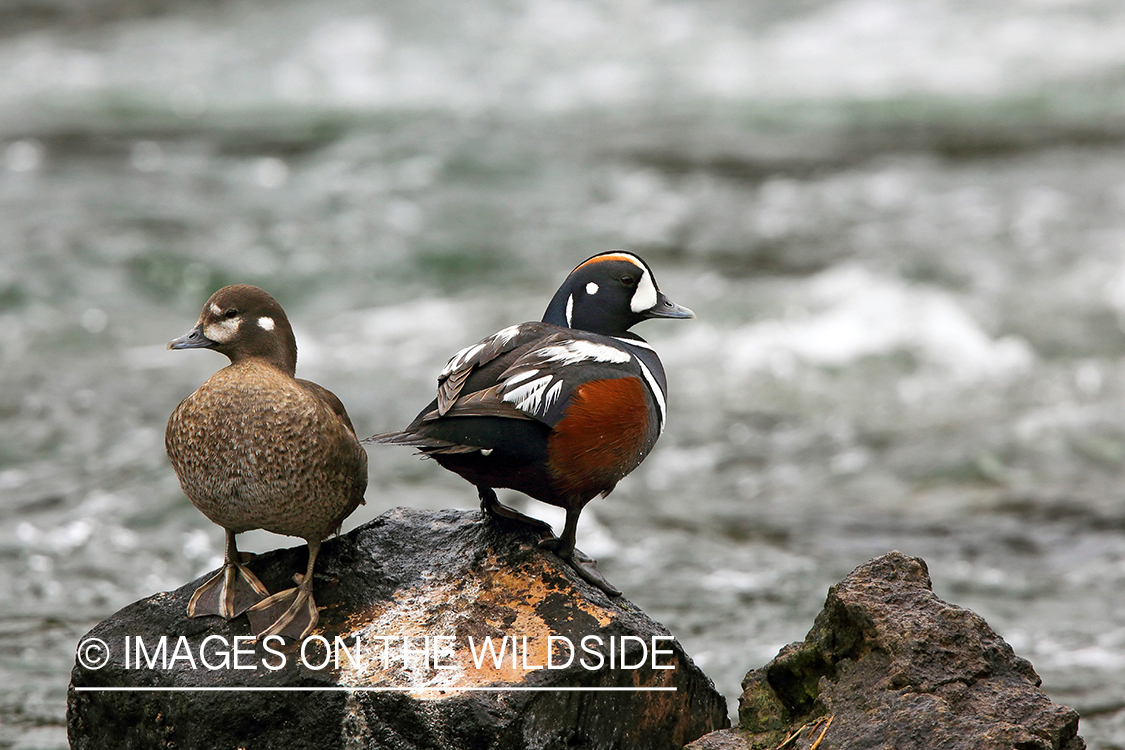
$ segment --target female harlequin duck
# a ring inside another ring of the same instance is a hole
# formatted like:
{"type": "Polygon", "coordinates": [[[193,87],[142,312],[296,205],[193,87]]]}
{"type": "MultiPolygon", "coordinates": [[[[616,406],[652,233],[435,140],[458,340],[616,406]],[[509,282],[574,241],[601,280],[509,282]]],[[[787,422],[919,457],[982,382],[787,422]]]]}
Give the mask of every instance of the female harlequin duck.
{"type": "Polygon", "coordinates": [[[664,427],[666,416],[666,379],[654,348],[627,329],[647,318],[693,318],[695,314],[663,297],[647,264],[634,254],[616,251],[590,257],[571,272],[548,306],[542,321],[511,326],[457,353],[438,376],[438,395],[404,431],[376,435],[365,441],[415,446],[477,487],[484,512],[529,524],[548,537],[541,543],[571,565],[581,577],[611,595],[621,594],[599,574],[593,561],[575,548],[575,531],[582,508],[597,494],[606,495],[649,454],[664,427]],[[493,487],[511,488],[567,511],[562,537],[554,538],[549,525],[499,503],[493,487]]]}
{"type": "Polygon", "coordinates": [[[212,376],[173,411],[166,429],[166,449],[186,495],[210,520],[226,529],[226,565],[193,593],[186,611],[189,617],[217,614],[229,620],[247,611],[255,635],[306,636],[319,618],[313,595],[313,570],[320,545],[363,500],[367,482],[367,458],[340,399],[323,387],[294,377],[297,349],[290,323],[278,302],[262,290],[250,285],[232,285],[219,290],[205,304],[196,327],[168,344],[169,349],[211,348],[227,356],[232,363],[212,376]],[[258,528],[307,540],[309,551],[306,573],[293,576],[298,586],[270,596],[256,576],[241,563],[235,543],[236,533],[258,528]]]}

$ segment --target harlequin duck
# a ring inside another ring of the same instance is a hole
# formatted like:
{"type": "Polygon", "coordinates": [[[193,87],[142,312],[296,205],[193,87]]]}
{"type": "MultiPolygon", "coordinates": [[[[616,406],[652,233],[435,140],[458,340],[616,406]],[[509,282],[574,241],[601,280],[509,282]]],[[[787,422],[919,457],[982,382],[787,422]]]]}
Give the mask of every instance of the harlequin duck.
{"type": "Polygon", "coordinates": [[[488,514],[527,523],[547,537],[541,544],[569,563],[581,577],[611,595],[621,594],[597,570],[595,562],[574,548],[577,522],[584,505],[598,494],[605,496],[650,453],[665,425],[667,388],[664,371],[654,348],[627,329],[648,318],[694,318],[692,311],[670,302],[659,290],[650,267],[636,255],[616,250],[591,257],[572,270],[549,304],[542,321],[510,326],[457,353],[438,376],[437,396],[404,431],[374,435],[365,442],[411,445],[477,486],[482,508],[488,514]],[[555,538],[549,525],[499,503],[496,487],[511,488],[567,511],[563,535],[555,538]]]}
{"type": "Polygon", "coordinates": [[[278,634],[298,638],[309,634],[319,619],[313,595],[313,571],[320,544],[363,502],[367,481],[367,458],[342,403],[333,393],[313,382],[294,378],[298,348],[289,322],[279,303],[262,289],[244,284],[221,288],[205,304],[198,322],[190,332],[169,342],[168,349],[211,348],[229,357],[231,364],[216,373],[174,410],[166,428],[166,449],[186,495],[201,512],[226,530],[225,566],[195,591],[186,609],[189,617],[217,614],[229,620],[246,611],[256,636],[278,634]],[[237,533],[257,528],[306,539],[309,551],[306,573],[293,576],[299,586],[271,595],[239,558],[235,540],[237,533]]]}

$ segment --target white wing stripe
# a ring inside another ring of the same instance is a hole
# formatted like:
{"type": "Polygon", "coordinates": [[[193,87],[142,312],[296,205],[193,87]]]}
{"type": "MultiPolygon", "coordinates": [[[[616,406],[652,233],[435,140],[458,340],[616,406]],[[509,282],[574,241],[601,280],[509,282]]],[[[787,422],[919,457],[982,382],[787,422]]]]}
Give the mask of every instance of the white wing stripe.
{"type": "Polygon", "coordinates": [[[562,380],[558,380],[554,386],[545,394],[542,410],[542,414],[546,414],[558,399],[561,393],[564,384],[562,380]]]}
{"type": "Polygon", "coordinates": [[[452,357],[442,371],[439,377],[445,377],[462,368],[472,359],[487,347],[493,345],[504,346],[521,333],[522,324],[517,324],[502,329],[479,343],[463,348],[452,357]]]}
{"type": "Polygon", "coordinates": [[[522,324],[517,324],[505,328],[494,334],[489,340],[494,341],[501,345],[505,345],[518,335],[522,329],[522,324]]]}
{"type": "Polygon", "coordinates": [[[530,414],[539,414],[545,393],[549,385],[554,379],[554,375],[547,375],[526,383],[504,394],[503,400],[513,404],[518,409],[530,414]]]}
{"type": "Polygon", "coordinates": [[[464,366],[467,361],[478,354],[485,347],[483,342],[465,348],[460,351],[453,357],[442,371],[441,376],[447,376],[464,366]]]}
{"type": "Polygon", "coordinates": [[[628,362],[631,358],[630,354],[615,347],[588,341],[577,339],[542,348],[535,352],[535,356],[544,362],[560,362],[563,366],[585,361],[620,363],[628,362]]]}
{"type": "Polygon", "coordinates": [[[519,372],[505,379],[504,384],[505,388],[511,387],[539,373],[539,370],[535,369],[532,369],[519,372]]]}

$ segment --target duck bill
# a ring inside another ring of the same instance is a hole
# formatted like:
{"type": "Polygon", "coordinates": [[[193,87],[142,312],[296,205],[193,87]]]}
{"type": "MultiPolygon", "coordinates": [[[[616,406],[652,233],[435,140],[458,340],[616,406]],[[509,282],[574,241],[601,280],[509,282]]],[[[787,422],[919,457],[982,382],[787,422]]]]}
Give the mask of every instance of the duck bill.
{"type": "Polygon", "coordinates": [[[668,299],[660,292],[658,292],[658,297],[656,305],[644,312],[646,318],[690,319],[694,319],[696,317],[693,311],[687,308],[677,304],[668,299]]]}
{"type": "Polygon", "coordinates": [[[185,334],[168,342],[167,349],[172,350],[176,350],[200,348],[213,348],[219,344],[205,336],[201,325],[198,325],[185,334]]]}

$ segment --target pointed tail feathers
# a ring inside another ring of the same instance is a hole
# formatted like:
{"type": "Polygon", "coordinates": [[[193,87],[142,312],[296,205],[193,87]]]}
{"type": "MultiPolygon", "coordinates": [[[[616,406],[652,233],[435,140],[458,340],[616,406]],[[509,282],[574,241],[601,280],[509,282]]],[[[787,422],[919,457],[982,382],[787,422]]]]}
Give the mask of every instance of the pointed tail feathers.
{"type": "Polygon", "coordinates": [[[468,453],[481,450],[479,446],[464,445],[436,438],[419,435],[415,433],[406,431],[398,431],[377,434],[360,441],[364,443],[401,445],[415,447],[425,454],[440,453],[445,454],[468,453]]]}

